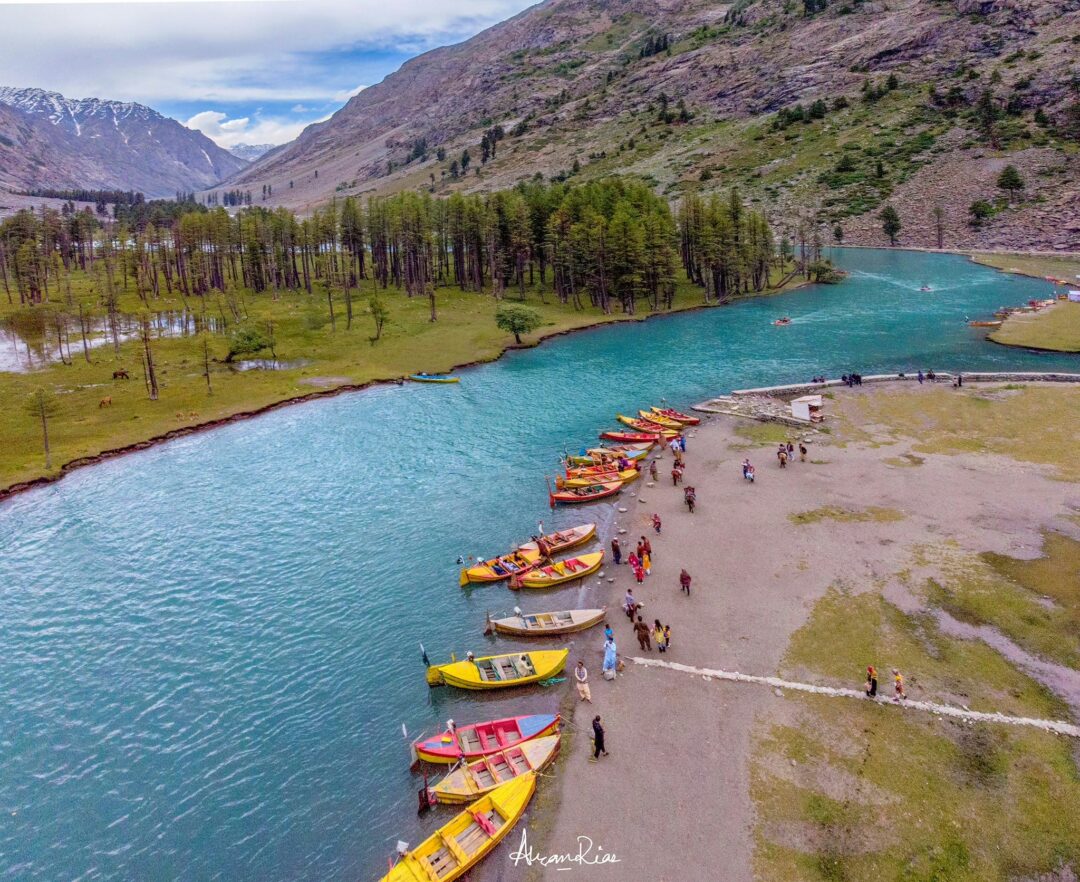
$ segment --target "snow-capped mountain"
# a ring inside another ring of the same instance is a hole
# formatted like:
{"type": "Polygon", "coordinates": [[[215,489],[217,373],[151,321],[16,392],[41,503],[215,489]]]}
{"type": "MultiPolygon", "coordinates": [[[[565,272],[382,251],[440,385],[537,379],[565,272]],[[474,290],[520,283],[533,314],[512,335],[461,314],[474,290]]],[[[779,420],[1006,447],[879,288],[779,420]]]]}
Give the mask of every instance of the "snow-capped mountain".
{"type": "Polygon", "coordinates": [[[259,158],[277,146],[272,144],[260,144],[256,145],[246,144],[238,144],[228,149],[230,153],[248,162],[251,162],[259,158]]]}
{"type": "Polygon", "coordinates": [[[248,164],[202,135],[142,104],[88,98],[75,100],[43,89],[0,87],[0,103],[15,112],[0,115],[0,182],[11,188],[70,188],[134,189],[150,197],[171,196],[177,191],[203,190],[236,173],[248,164]]]}

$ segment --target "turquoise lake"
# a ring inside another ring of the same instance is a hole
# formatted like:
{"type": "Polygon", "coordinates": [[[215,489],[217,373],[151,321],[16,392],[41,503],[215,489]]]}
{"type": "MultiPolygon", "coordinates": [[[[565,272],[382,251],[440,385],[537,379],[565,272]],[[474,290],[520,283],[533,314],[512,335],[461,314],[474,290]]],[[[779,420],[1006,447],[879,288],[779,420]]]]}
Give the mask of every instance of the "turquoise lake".
{"type": "Polygon", "coordinates": [[[612,520],[612,506],[601,504],[550,514],[543,476],[555,473],[560,452],[592,440],[614,415],[666,399],[679,408],[734,388],[810,379],[812,375],[923,369],[1080,370],[1080,359],[996,347],[964,322],[1051,292],[1044,282],[1000,274],[953,256],[839,249],[831,256],[852,274],[844,284],[572,335],[463,373],[459,386],[386,387],[297,406],[89,468],[0,507],[0,879],[378,879],[399,837],[414,844],[447,814],[415,815],[417,787],[401,725],[414,737],[451,716],[462,722],[556,707],[559,688],[480,699],[425,686],[419,644],[436,660],[495,644],[482,636],[484,613],[588,605],[597,588],[581,587],[521,598],[502,588],[459,589],[457,556],[501,552],[545,526],[612,520]],[[781,314],[794,319],[787,329],[770,325],[781,314]]]}

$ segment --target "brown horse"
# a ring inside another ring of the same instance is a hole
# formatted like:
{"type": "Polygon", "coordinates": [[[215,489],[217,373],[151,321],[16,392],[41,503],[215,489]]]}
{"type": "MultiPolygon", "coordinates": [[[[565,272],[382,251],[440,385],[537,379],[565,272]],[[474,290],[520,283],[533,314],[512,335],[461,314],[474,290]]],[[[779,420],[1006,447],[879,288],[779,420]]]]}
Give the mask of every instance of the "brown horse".
{"type": "Polygon", "coordinates": [[[113,401],[111,396],[106,396],[99,401],[99,409],[112,406],[113,401]]]}
{"type": "Polygon", "coordinates": [[[126,380],[130,379],[129,372],[125,369],[118,369],[113,372],[112,377],[113,380],[121,379],[126,380]]]}

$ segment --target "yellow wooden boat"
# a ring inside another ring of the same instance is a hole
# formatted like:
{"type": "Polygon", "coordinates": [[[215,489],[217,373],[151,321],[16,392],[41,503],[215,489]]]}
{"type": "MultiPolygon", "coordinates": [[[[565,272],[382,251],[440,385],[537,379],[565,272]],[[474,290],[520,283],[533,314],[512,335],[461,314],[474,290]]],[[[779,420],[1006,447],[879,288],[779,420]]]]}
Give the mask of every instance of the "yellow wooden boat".
{"type": "Polygon", "coordinates": [[[461,878],[489,854],[520,820],[536,788],[536,772],[529,771],[501,785],[470,805],[418,846],[402,856],[398,862],[380,882],[452,882],[461,878]]]}
{"type": "Polygon", "coordinates": [[[550,678],[562,671],[566,663],[569,649],[520,652],[469,659],[431,666],[427,670],[427,681],[430,686],[448,685],[471,690],[486,690],[526,685],[550,678]]]}
{"type": "Polygon", "coordinates": [[[580,555],[537,567],[525,574],[512,578],[509,583],[511,588],[546,588],[581,579],[599,570],[603,562],[605,552],[601,550],[580,555]]]}
{"type": "Polygon", "coordinates": [[[589,472],[580,473],[575,469],[568,469],[568,477],[564,478],[556,476],[555,484],[558,489],[567,488],[577,488],[589,486],[599,482],[620,481],[625,484],[637,479],[641,474],[640,470],[632,468],[621,471],[589,472]]]}
{"type": "Polygon", "coordinates": [[[430,789],[438,802],[444,804],[463,804],[474,800],[494,790],[508,781],[530,772],[539,772],[557,757],[560,744],[560,736],[556,734],[535,739],[459,766],[448,773],[440,782],[430,789]]]}
{"type": "Polygon", "coordinates": [[[512,553],[487,560],[479,561],[471,567],[462,568],[459,581],[462,587],[470,583],[493,583],[509,578],[516,573],[527,569],[540,560],[540,554],[533,543],[533,547],[527,550],[523,547],[512,553]]]}
{"type": "MultiPolygon", "coordinates": [[[[593,538],[596,533],[596,523],[587,523],[570,528],[553,532],[540,537],[546,545],[550,553],[556,553],[583,544],[593,538]]],[[[531,541],[520,546],[518,550],[523,553],[534,552],[538,551],[537,542],[531,541]]]]}
{"type": "Polygon", "coordinates": [[[581,609],[524,614],[515,608],[515,615],[492,620],[489,615],[486,622],[485,633],[498,632],[504,634],[529,637],[571,633],[585,630],[598,624],[604,619],[606,608],[590,609],[581,609]]]}
{"type": "Polygon", "coordinates": [[[683,423],[659,413],[652,411],[639,410],[640,417],[668,429],[673,429],[681,431],[684,426],[683,423]]]}

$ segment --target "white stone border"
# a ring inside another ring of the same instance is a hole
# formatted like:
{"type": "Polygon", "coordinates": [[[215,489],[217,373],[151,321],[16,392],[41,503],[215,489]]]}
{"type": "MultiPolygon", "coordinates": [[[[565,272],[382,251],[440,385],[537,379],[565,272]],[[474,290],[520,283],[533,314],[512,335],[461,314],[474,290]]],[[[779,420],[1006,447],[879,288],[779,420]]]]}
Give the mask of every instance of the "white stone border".
{"type": "Polygon", "coordinates": [[[989,722],[1031,727],[1055,734],[1080,738],[1080,726],[1062,721],[1017,717],[995,712],[981,712],[927,702],[907,699],[898,703],[882,696],[870,700],[861,690],[828,687],[789,681],[775,677],[757,676],[715,669],[700,668],[678,663],[632,656],[631,661],[640,666],[666,669],[699,676],[709,680],[713,679],[752,684],[833,697],[850,698],[914,710],[976,722],[989,722]]]}

